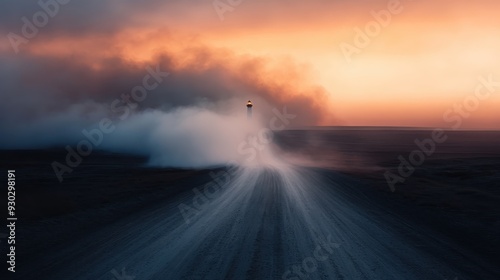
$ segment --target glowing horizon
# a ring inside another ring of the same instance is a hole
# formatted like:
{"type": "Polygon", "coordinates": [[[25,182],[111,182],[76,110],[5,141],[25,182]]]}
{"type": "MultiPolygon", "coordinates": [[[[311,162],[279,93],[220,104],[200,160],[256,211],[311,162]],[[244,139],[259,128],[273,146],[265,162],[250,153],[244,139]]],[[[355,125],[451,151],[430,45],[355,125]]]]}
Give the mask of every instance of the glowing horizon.
{"type": "MultiPolygon", "coordinates": [[[[477,1],[445,1],[438,3],[430,1],[360,1],[353,3],[316,1],[305,3],[298,1],[244,1],[224,13],[222,22],[211,2],[149,4],[139,10],[123,8],[118,15],[127,15],[127,21],[118,16],[102,19],[103,31],[97,25],[64,27],[61,23],[72,20],[63,14],[80,7],[71,3],[61,6],[61,16],[55,16],[51,25],[28,43],[19,45],[20,55],[39,59],[54,58],[67,60],[68,64],[88,66],[96,75],[112,61],[118,60],[124,64],[119,67],[138,67],[168,53],[173,71],[209,71],[213,68],[222,68],[229,74],[223,82],[231,85],[233,78],[264,89],[285,106],[288,97],[307,98],[319,114],[312,125],[452,127],[454,122],[444,120],[443,114],[474,94],[480,82],[479,77],[487,78],[492,75],[492,81],[500,81],[500,38],[494,38],[495,28],[500,22],[494,11],[500,7],[500,3],[489,0],[477,1]],[[391,13],[391,19],[384,22],[379,18],[379,30],[369,37],[366,46],[359,47],[354,43],[358,28],[365,31],[367,25],[376,21],[373,12],[386,15],[391,4],[396,13],[391,13]],[[348,44],[358,50],[347,58],[342,48],[348,44]],[[252,75],[245,76],[250,66],[252,75]]],[[[495,86],[495,91],[464,118],[460,128],[483,129],[500,129],[500,88],[495,86]]],[[[8,40],[0,45],[0,56],[16,58],[8,40]]],[[[4,33],[13,32],[20,34],[21,21],[13,17],[4,33]]]]}

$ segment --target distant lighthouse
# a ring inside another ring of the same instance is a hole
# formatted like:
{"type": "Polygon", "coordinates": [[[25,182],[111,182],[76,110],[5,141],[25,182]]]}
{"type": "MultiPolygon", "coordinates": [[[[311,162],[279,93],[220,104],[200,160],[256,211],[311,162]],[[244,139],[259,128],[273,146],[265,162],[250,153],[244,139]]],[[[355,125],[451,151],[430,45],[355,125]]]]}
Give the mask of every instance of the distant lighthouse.
{"type": "Polygon", "coordinates": [[[247,117],[248,119],[252,119],[252,109],[253,105],[251,101],[249,99],[246,106],[247,108],[247,117]]]}

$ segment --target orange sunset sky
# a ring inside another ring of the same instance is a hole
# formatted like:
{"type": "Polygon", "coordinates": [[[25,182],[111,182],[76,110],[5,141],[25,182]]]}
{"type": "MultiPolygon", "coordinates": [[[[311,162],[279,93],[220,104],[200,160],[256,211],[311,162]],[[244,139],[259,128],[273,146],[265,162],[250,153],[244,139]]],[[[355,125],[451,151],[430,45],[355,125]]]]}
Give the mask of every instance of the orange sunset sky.
{"type": "MultiPolygon", "coordinates": [[[[173,57],[171,72],[188,67],[200,71],[215,63],[220,64],[244,78],[242,62],[247,56],[267,61],[258,71],[258,77],[245,77],[253,82],[269,84],[287,84],[298,92],[308,95],[311,88],[321,88],[323,93],[318,97],[311,95],[320,108],[322,117],[314,125],[451,127],[454,123],[443,120],[443,114],[468,98],[473,97],[481,76],[500,82],[500,18],[498,14],[500,2],[492,0],[467,1],[463,0],[445,0],[441,1],[419,0],[383,1],[377,0],[335,1],[265,1],[261,0],[217,1],[194,0],[190,1],[152,1],[151,7],[134,8],[110,0],[108,8],[113,11],[113,16],[87,17],[93,28],[86,28],[85,21],[77,22],[70,27],[64,26],[64,21],[72,22],[71,16],[63,13],[64,9],[79,12],[73,2],[61,7],[61,11],[37,37],[19,46],[21,55],[36,57],[64,57],[71,62],[80,61],[98,72],[109,58],[117,56],[131,64],[147,62],[166,52],[173,57]],[[355,46],[357,28],[364,30],[374,19],[373,12],[390,11],[389,7],[398,10],[385,25],[373,31],[367,43],[347,58],[340,46],[348,44],[355,46]]],[[[464,119],[462,128],[483,129],[500,129],[500,86],[491,95],[479,101],[464,119]]],[[[5,39],[0,46],[1,53],[16,57],[9,41],[5,39]]],[[[18,33],[22,22],[14,17],[5,34],[12,30],[18,33]]],[[[81,12],[93,15],[90,8],[81,12]]]]}

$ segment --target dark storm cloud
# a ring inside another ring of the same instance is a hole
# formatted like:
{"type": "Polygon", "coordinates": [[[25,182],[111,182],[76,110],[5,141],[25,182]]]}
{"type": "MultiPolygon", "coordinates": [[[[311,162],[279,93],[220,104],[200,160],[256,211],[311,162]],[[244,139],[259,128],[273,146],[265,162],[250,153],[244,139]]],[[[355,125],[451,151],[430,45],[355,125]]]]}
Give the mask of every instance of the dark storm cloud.
{"type": "MultiPolygon", "coordinates": [[[[185,1],[161,1],[157,0],[139,1],[123,1],[73,0],[59,7],[59,13],[51,19],[34,42],[22,45],[22,51],[16,54],[10,49],[0,49],[0,132],[0,148],[32,148],[73,144],[82,139],[81,130],[96,126],[103,117],[119,119],[121,113],[111,109],[113,103],[117,100],[123,105],[124,96],[129,95],[134,87],[142,84],[143,78],[149,73],[148,68],[171,73],[159,86],[148,92],[147,98],[134,111],[136,115],[149,110],[162,113],[173,113],[177,117],[185,118],[189,112],[218,119],[234,116],[234,111],[244,111],[246,100],[251,99],[255,104],[255,114],[267,122],[274,117],[273,109],[280,111],[286,106],[288,112],[298,115],[293,125],[309,125],[318,123],[323,116],[322,102],[326,99],[326,92],[320,87],[310,84],[300,73],[304,70],[290,62],[284,63],[266,58],[251,56],[239,56],[227,51],[210,48],[198,43],[166,40],[177,47],[167,51],[161,51],[147,63],[131,60],[122,52],[104,52],[122,42],[115,36],[128,27],[139,27],[149,19],[148,15],[164,11],[178,20],[180,15],[173,15],[180,9],[185,9],[185,1]],[[81,40],[99,45],[87,49],[77,44],[74,50],[65,44],[81,40]],[[176,45],[186,45],[184,49],[179,50],[176,45]],[[190,109],[181,113],[174,113],[185,108],[190,109]],[[59,48],[68,50],[60,54],[59,48]],[[57,39],[52,45],[51,39],[57,39]],[[214,116],[205,112],[218,114],[214,116]]],[[[30,18],[42,8],[36,1],[19,1],[8,0],[0,2],[0,29],[5,35],[10,31],[21,35],[22,17],[30,18]]],[[[144,124],[119,139],[149,133],[146,128],[152,124],[144,124]]],[[[186,5],[201,5],[199,2],[186,5]]],[[[161,33],[163,39],[169,35],[161,33]]],[[[134,45],[128,41],[123,44],[134,45]]],[[[209,12],[213,12],[208,4],[209,12]]],[[[166,25],[156,29],[164,29],[166,25]]]]}
{"type": "Polygon", "coordinates": [[[269,119],[272,115],[272,108],[280,110],[286,105],[289,111],[299,116],[295,125],[313,124],[321,120],[321,108],[318,104],[325,96],[325,92],[320,88],[311,87],[311,92],[300,92],[293,87],[297,81],[290,81],[278,84],[266,82],[266,76],[274,74],[268,70],[264,71],[266,64],[262,59],[242,58],[228,54],[216,54],[207,49],[196,49],[189,52],[201,52],[194,63],[181,68],[175,66],[176,55],[162,54],[150,63],[132,63],[117,57],[102,59],[91,63],[71,57],[38,56],[23,54],[12,57],[4,54],[0,59],[0,91],[4,102],[0,103],[0,132],[5,136],[0,142],[3,147],[32,146],[51,144],[59,144],[72,139],[77,140],[78,136],[70,137],[66,134],[78,134],[82,129],[93,125],[105,116],[117,116],[110,108],[113,101],[122,99],[122,95],[129,95],[132,88],[141,84],[144,76],[148,74],[147,68],[158,69],[164,72],[170,72],[170,76],[156,88],[148,93],[147,99],[140,103],[136,111],[154,109],[168,112],[180,107],[196,107],[228,115],[239,105],[244,111],[244,103],[250,98],[258,105],[256,109],[262,117],[269,119]],[[40,141],[32,136],[41,135],[57,136],[58,142],[40,141]],[[231,66],[225,64],[226,58],[244,61],[231,66]]]}
{"type": "Polygon", "coordinates": [[[79,36],[88,32],[97,33],[108,33],[116,31],[130,25],[138,24],[137,20],[140,15],[157,10],[167,5],[173,3],[168,1],[150,0],[139,1],[125,0],[120,1],[110,0],[64,0],[68,4],[61,4],[55,0],[26,1],[6,0],[0,1],[0,28],[4,33],[13,32],[20,35],[23,24],[22,18],[25,17],[32,22],[34,13],[41,11],[45,11],[43,7],[39,2],[43,3],[53,11],[57,11],[54,16],[50,18],[50,23],[43,27],[45,34],[65,34],[79,36]]]}

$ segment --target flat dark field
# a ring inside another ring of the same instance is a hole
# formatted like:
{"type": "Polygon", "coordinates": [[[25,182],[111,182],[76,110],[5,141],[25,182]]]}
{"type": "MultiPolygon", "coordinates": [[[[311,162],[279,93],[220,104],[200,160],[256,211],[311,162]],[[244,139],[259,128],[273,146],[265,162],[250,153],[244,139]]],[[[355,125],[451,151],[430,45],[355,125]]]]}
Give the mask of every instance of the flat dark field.
{"type": "MultiPolygon", "coordinates": [[[[51,167],[53,160],[63,162],[66,154],[62,149],[19,151],[1,151],[0,165],[4,176],[8,169],[16,169],[16,274],[5,279],[295,279],[500,279],[500,132],[482,131],[448,131],[446,142],[436,145],[435,152],[416,168],[413,174],[391,191],[384,176],[386,171],[397,173],[400,155],[406,158],[416,149],[415,140],[429,138],[432,132],[428,130],[366,129],[319,129],[315,130],[288,130],[275,135],[276,152],[288,167],[239,168],[236,175],[225,180],[224,187],[208,199],[197,200],[195,189],[203,192],[214,179],[211,174],[229,171],[225,168],[199,170],[148,167],[146,157],[97,151],[92,153],[60,184],[51,167]],[[324,240],[336,245],[322,250],[329,257],[304,268],[304,262],[324,240]],[[203,204],[187,222],[179,208],[181,204],[192,206],[195,200],[203,204]]],[[[4,188],[0,195],[6,208],[8,191],[4,188]]],[[[7,250],[6,238],[1,238],[3,259],[7,250]]]]}

